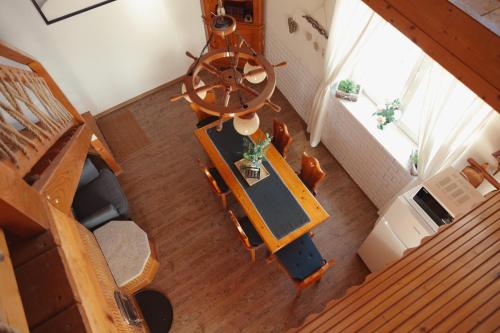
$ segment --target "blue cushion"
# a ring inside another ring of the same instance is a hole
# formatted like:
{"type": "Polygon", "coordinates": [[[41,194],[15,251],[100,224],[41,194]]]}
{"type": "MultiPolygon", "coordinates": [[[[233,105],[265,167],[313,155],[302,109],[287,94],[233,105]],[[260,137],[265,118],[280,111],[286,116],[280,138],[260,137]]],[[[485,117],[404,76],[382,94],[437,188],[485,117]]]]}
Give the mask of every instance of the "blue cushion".
{"type": "Polygon", "coordinates": [[[212,176],[219,187],[220,190],[224,193],[229,191],[229,189],[225,182],[216,168],[214,167],[215,168],[210,168],[209,171],[212,176]]]}
{"type": "Polygon", "coordinates": [[[218,120],[220,118],[216,116],[211,116],[202,120],[197,123],[196,127],[199,128],[203,127],[213,122],[218,120]]]}
{"type": "Polygon", "coordinates": [[[78,187],[79,188],[86,185],[99,176],[99,172],[95,166],[89,158],[88,157],[85,161],[80,178],[79,182],[78,187]]]}
{"type": "Polygon", "coordinates": [[[242,228],[247,236],[252,246],[258,246],[263,243],[262,239],[261,238],[256,230],[248,218],[249,217],[241,217],[243,218],[239,218],[239,223],[242,228]]]}
{"type": "Polygon", "coordinates": [[[305,234],[283,248],[276,252],[276,256],[294,279],[303,280],[319,269],[324,265],[325,261],[308,234],[305,234]]]}
{"type": "Polygon", "coordinates": [[[120,216],[118,212],[112,204],[103,207],[97,210],[92,214],[78,221],[82,224],[88,229],[93,229],[100,226],[105,223],[120,216]]]}
{"type": "Polygon", "coordinates": [[[98,177],[86,185],[78,189],[75,195],[72,207],[74,208],[75,216],[79,221],[93,214],[98,210],[111,204],[112,204],[121,216],[128,216],[128,202],[116,176],[108,169],[103,169],[99,171],[99,177],[98,177]]]}

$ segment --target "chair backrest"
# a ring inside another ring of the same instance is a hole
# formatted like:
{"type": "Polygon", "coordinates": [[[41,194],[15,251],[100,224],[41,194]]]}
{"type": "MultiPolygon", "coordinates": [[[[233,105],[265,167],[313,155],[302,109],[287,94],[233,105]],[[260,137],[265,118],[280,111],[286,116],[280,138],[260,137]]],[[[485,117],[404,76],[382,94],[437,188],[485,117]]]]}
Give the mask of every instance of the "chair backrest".
{"type": "MultiPolygon", "coordinates": [[[[198,122],[200,122],[210,117],[211,117],[211,115],[206,113],[199,109],[199,108],[195,103],[191,103],[190,105],[198,120],[198,122]]],[[[208,103],[214,103],[215,101],[215,94],[213,91],[209,91],[206,95],[204,101],[208,103]]]]}
{"type": "Polygon", "coordinates": [[[273,118],[273,136],[272,143],[285,159],[288,147],[292,141],[292,138],[285,123],[277,118],[273,118]]]}
{"type": "Polygon", "coordinates": [[[315,158],[311,156],[304,152],[303,151],[302,158],[300,177],[306,186],[315,194],[317,193],[317,185],[322,181],[326,174],[321,168],[319,161],[315,158]]]}
{"type": "Polygon", "coordinates": [[[248,237],[241,226],[237,218],[232,210],[228,210],[228,213],[231,220],[235,226],[238,231],[239,235],[239,236],[245,247],[249,249],[253,247],[252,246],[248,237]]]}
{"type": "Polygon", "coordinates": [[[198,159],[198,163],[208,182],[214,192],[218,195],[222,195],[223,193],[211,173],[208,167],[199,160],[198,159]]]}

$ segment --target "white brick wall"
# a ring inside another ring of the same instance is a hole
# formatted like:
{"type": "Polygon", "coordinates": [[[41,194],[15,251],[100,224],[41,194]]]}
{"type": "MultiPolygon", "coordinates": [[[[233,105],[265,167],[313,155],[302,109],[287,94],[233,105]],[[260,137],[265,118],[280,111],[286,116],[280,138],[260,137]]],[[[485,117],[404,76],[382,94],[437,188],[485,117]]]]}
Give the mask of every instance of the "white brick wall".
{"type": "Polygon", "coordinates": [[[288,47],[280,40],[278,36],[269,29],[266,32],[266,41],[265,56],[273,65],[282,61],[287,61],[288,65],[286,67],[277,69],[277,88],[285,95],[287,99],[306,122],[308,121],[309,112],[311,108],[317,87],[319,86],[321,78],[314,77],[288,47]]]}
{"type": "MultiPolygon", "coordinates": [[[[406,169],[397,162],[391,155],[343,105],[334,102],[334,109],[328,116],[322,140],[324,144],[375,205],[380,208],[411,180],[411,177],[406,169]]],[[[288,62],[288,67],[277,69],[277,86],[300,115],[307,123],[309,114],[316,91],[321,79],[312,75],[297,56],[290,49],[294,47],[300,47],[300,45],[287,45],[268,27],[266,31],[266,56],[271,63],[288,62]]]]}
{"type": "Polygon", "coordinates": [[[325,126],[328,130],[323,131],[322,142],[376,206],[380,209],[412,179],[407,169],[400,164],[368,131],[343,105],[334,99],[333,109],[328,115],[325,126]]]}

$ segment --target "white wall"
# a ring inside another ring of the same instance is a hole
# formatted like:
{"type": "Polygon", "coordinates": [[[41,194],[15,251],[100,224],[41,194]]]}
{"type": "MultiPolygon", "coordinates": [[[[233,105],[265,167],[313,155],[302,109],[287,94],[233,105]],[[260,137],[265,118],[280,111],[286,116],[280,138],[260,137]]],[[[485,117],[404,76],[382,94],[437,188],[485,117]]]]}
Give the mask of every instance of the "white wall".
{"type": "Polygon", "coordinates": [[[188,49],[196,55],[205,43],[204,30],[201,19],[200,0],[119,0],[48,26],[43,21],[32,3],[27,0],[1,0],[0,5],[0,39],[30,54],[42,63],[51,74],[67,96],[80,112],[90,111],[95,114],[116,105],[184,74],[190,62],[184,53],[188,49]]]}
{"type": "Polygon", "coordinates": [[[327,23],[330,19],[325,12],[331,13],[331,6],[333,2],[329,0],[325,2],[321,0],[308,1],[294,0],[271,0],[265,2],[265,55],[273,63],[288,61],[288,67],[277,69],[277,86],[306,122],[316,90],[322,77],[324,57],[321,50],[326,47],[326,40],[320,35],[301,16],[305,13],[311,14],[327,28],[327,23]],[[295,18],[299,26],[298,31],[292,34],[289,33],[287,20],[289,16],[295,18]],[[314,50],[313,44],[316,40],[319,45],[319,51],[314,50]],[[306,39],[306,32],[310,32],[312,36],[311,42],[306,39]],[[327,8],[322,7],[323,2],[327,8]]]}
{"type": "Polygon", "coordinates": [[[332,96],[332,111],[328,113],[325,126],[329,130],[323,131],[322,142],[363,191],[378,208],[382,208],[412,180],[407,164],[408,159],[412,149],[412,143],[403,141],[404,137],[395,126],[387,127],[383,132],[377,129],[375,119],[369,116],[371,107],[366,100],[361,100],[353,104],[343,102],[332,96]],[[350,110],[346,109],[346,104],[350,105],[350,110]]]}

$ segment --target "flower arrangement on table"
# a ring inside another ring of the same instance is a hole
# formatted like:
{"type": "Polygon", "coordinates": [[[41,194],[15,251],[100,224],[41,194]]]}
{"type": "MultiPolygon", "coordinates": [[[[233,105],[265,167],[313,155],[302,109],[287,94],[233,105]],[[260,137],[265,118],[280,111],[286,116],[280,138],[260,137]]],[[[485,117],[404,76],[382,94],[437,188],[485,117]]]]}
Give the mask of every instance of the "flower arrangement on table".
{"type": "Polygon", "coordinates": [[[400,115],[401,104],[399,99],[396,99],[391,102],[387,103],[376,112],[372,115],[377,117],[377,127],[383,131],[384,127],[398,119],[400,115]]]}
{"type": "Polygon", "coordinates": [[[271,142],[272,138],[267,132],[265,138],[259,142],[254,142],[247,137],[243,137],[244,143],[244,148],[243,157],[248,167],[259,168],[263,160],[265,160],[265,153],[267,149],[271,142]]]}

